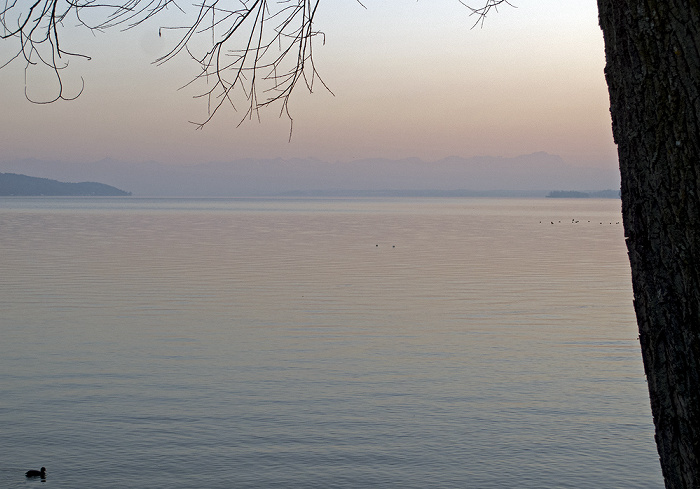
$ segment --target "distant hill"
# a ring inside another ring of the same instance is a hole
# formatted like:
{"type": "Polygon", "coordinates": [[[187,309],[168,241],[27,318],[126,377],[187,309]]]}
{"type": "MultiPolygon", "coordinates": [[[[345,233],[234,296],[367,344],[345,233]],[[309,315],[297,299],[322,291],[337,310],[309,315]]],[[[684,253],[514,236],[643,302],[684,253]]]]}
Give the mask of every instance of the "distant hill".
{"type": "Polygon", "coordinates": [[[601,191],[593,192],[569,191],[553,191],[549,193],[546,197],[551,198],[614,198],[612,199],[620,198],[620,191],[612,190],[605,190],[601,191]]]}
{"type": "Polygon", "coordinates": [[[33,177],[21,174],[9,173],[0,173],[0,196],[127,196],[132,194],[130,193],[105,184],[93,182],[67,183],[49,179],[33,177]]]}

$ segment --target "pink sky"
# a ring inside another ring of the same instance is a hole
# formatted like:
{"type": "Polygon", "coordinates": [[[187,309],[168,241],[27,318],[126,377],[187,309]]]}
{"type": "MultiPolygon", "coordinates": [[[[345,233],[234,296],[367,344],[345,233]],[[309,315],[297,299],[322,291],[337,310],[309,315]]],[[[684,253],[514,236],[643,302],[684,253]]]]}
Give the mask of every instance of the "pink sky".
{"type": "MultiPolygon", "coordinates": [[[[128,161],[156,161],[181,164],[232,160],[251,157],[313,157],[334,162],[371,157],[401,158],[415,156],[430,161],[453,155],[468,157],[478,155],[512,156],[540,151],[558,154],[571,164],[612,167],[617,163],[611,135],[607,92],[603,75],[604,53],[595,0],[561,2],[556,0],[516,2],[517,8],[504,7],[490,17],[483,28],[470,29],[473,20],[457,0],[405,1],[365,1],[366,10],[353,0],[323,0],[316,26],[326,33],[326,43],[315,48],[316,65],[335,96],[320,89],[311,95],[299,89],[291,104],[294,126],[292,142],[288,142],[289,122],[272,109],[262,113],[262,123],[249,122],[236,129],[240,114],[228,110],[199,132],[188,121],[201,119],[207,109],[201,100],[192,100],[193,89],[177,90],[195,73],[196,67],[180,59],[159,68],[149,63],[167,48],[167,39],[157,37],[157,24],[150,24],[130,33],[113,32],[103,35],[74,34],[69,40],[94,59],[72,63],[67,76],[76,88],[82,75],[87,88],[78,100],[38,106],[24,100],[24,67],[17,63],[0,71],[2,117],[0,123],[4,159],[28,158],[91,161],[108,157],[128,161]]],[[[30,78],[30,92],[37,97],[50,86],[30,78]]],[[[7,55],[9,47],[0,43],[0,55],[7,55]]]]}

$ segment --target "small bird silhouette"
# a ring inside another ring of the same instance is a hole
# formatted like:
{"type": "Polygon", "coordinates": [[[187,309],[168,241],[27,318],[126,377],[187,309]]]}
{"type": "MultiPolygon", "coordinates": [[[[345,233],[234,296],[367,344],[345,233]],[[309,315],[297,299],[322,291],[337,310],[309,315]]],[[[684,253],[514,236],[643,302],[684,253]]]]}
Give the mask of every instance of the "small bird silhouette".
{"type": "Polygon", "coordinates": [[[34,470],[30,470],[26,472],[26,477],[29,478],[39,477],[44,478],[46,477],[46,468],[42,466],[40,471],[34,470]]]}

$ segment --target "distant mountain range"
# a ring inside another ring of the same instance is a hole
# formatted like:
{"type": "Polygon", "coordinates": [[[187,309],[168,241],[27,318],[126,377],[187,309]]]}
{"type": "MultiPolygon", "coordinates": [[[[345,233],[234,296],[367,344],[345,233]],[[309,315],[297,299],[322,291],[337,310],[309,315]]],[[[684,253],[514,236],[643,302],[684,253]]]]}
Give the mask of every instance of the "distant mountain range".
{"type": "Polygon", "coordinates": [[[0,173],[0,196],[126,196],[132,194],[111,186],[100,183],[94,182],[67,183],[49,179],[33,177],[21,174],[7,173],[0,173]]]}
{"type": "Polygon", "coordinates": [[[397,160],[367,159],[344,162],[327,162],[315,159],[241,159],[228,162],[214,162],[185,166],[170,165],[156,162],[129,163],[108,159],[92,163],[77,163],[28,159],[0,162],[0,171],[10,172],[65,181],[98,181],[129,190],[138,196],[227,197],[294,195],[312,196],[379,195],[474,196],[544,196],[554,188],[586,192],[619,188],[619,172],[612,164],[610,168],[580,167],[569,165],[559,156],[541,152],[509,158],[486,156],[468,158],[454,157],[428,162],[415,158],[397,160]]]}

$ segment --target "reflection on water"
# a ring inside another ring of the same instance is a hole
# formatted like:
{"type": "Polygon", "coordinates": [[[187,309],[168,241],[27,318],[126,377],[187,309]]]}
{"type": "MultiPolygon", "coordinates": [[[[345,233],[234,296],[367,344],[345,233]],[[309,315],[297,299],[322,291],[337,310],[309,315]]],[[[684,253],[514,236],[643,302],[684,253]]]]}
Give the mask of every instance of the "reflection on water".
{"type": "Polygon", "coordinates": [[[0,344],[0,442],[7,452],[0,474],[2,487],[25,485],[23,467],[47,465],[53,487],[235,487],[568,488],[662,487],[632,308],[630,283],[617,200],[388,199],[384,200],[128,199],[0,199],[0,326],[3,340],[0,344]]]}

